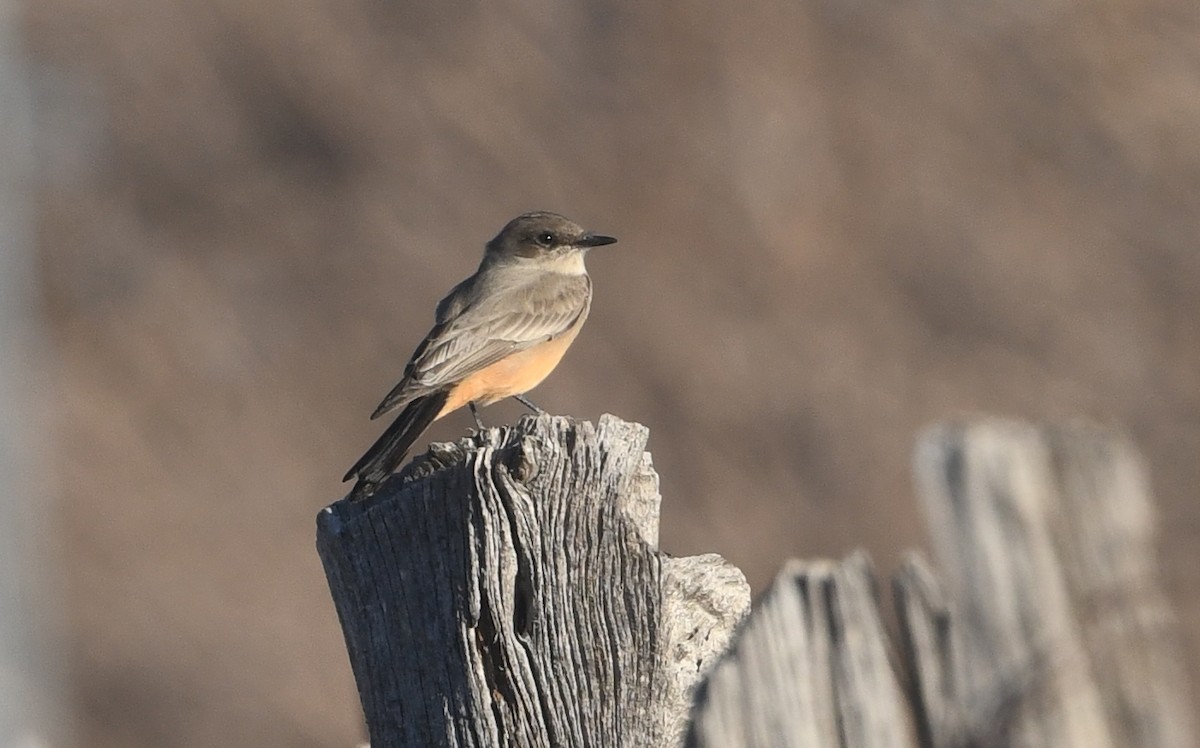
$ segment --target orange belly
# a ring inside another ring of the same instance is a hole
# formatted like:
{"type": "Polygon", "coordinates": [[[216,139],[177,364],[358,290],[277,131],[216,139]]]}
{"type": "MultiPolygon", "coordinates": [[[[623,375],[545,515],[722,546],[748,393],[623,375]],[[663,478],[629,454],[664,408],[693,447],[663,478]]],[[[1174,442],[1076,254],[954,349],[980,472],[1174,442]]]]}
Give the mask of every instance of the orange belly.
{"type": "Polygon", "coordinates": [[[514,354],[465,378],[451,389],[447,401],[436,418],[441,417],[473,401],[479,405],[488,405],[508,397],[528,392],[542,382],[556,367],[575,338],[581,326],[577,324],[573,329],[558,338],[514,354]]]}

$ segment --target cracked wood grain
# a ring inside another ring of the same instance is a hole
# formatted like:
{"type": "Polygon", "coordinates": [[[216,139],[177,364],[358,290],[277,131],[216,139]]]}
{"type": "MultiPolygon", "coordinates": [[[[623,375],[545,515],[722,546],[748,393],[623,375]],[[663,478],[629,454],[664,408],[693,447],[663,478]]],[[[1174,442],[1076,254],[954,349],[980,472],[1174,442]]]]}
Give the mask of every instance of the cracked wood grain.
{"type": "Polygon", "coordinates": [[[865,554],[858,553],[842,562],[789,560],[757,604],[728,653],[713,668],[698,692],[686,745],[692,748],[847,748],[906,747],[915,745],[905,699],[891,666],[884,630],[879,618],[873,572],[865,554]]]}
{"type": "Polygon", "coordinates": [[[343,628],[373,746],[670,746],[678,743],[695,683],[724,646],[749,606],[749,590],[740,572],[717,556],[672,559],[657,550],[659,496],[643,427],[604,415],[597,426],[560,417],[524,417],[515,427],[488,430],[454,444],[438,444],[363,503],[337,502],[318,516],[318,547],[343,628]]]}
{"type": "Polygon", "coordinates": [[[788,563],[736,633],[732,631],[747,609],[748,590],[740,572],[716,555],[674,559],[657,551],[659,495],[644,428],[605,416],[597,426],[542,415],[453,444],[435,445],[367,502],[334,504],[318,517],[318,545],[343,626],[373,746],[649,746],[871,748],[1116,747],[1189,748],[1195,736],[1173,619],[1155,569],[1153,509],[1141,461],[1126,440],[1108,430],[1079,426],[1044,428],[993,419],[940,426],[924,434],[917,451],[917,479],[941,575],[913,553],[893,582],[907,692],[898,683],[868,558],[788,563]]]}

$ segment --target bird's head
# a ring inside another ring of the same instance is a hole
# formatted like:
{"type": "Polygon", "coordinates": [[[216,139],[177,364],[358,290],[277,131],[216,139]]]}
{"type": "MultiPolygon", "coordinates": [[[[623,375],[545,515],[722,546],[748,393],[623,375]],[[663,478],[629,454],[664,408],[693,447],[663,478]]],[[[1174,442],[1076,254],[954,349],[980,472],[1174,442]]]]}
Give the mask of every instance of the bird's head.
{"type": "Polygon", "coordinates": [[[516,258],[557,260],[579,255],[592,248],[616,243],[615,238],[587,231],[563,216],[551,212],[538,211],[523,214],[511,220],[487,246],[487,254],[496,259],[516,258]]]}

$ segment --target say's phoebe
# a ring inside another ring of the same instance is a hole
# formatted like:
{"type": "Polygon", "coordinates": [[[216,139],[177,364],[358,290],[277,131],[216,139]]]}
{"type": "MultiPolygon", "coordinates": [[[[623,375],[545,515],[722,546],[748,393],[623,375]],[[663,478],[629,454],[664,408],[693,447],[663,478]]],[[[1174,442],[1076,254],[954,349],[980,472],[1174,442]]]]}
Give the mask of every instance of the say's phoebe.
{"type": "Polygon", "coordinates": [[[521,396],[538,385],[556,367],[588,316],[593,289],[583,261],[586,250],[616,242],[615,238],[588,232],[564,217],[550,212],[531,212],[514,218],[487,244],[481,265],[473,275],[457,285],[437,306],[435,324],[410,358],[402,379],[373,412],[372,420],[401,407],[399,416],[342,479],[358,479],[350,497],[367,496],[398,467],[412,445],[435,420],[468,404],[479,422],[476,405],[485,406],[511,396],[536,411],[537,407],[521,396]]]}

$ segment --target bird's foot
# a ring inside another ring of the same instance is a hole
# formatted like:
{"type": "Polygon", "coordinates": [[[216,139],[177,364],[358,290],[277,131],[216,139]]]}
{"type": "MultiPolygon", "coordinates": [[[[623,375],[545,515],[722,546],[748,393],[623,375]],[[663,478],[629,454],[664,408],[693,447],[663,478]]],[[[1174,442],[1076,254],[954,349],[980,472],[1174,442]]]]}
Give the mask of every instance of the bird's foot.
{"type": "Polygon", "coordinates": [[[528,408],[534,413],[538,415],[545,415],[547,412],[522,395],[515,395],[512,397],[528,408]]]}
{"type": "Polygon", "coordinates": [[[473,401],[469,401],[468,405],[478,430],[482,431],[486,429],[486,427],[482,421],[475,404],[473,401]]]}

